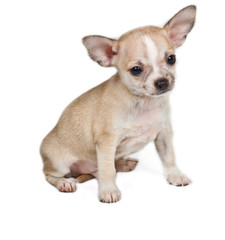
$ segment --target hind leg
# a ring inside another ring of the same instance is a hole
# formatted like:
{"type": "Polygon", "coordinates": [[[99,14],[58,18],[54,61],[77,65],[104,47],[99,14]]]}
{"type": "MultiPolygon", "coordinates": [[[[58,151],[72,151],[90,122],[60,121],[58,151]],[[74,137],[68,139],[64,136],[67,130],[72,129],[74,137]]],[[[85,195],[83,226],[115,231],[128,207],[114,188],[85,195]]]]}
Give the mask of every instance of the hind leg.
{"type": "Polygon", "coordinates": [[[45,175],[47,181],[54,186],[60,191],[65,192],[73,192],[76,190],[76,186],[75,179],[73,178],[68,178],[72,176],[70,176],[70,170],[69,166],[77,160],[76,157],[71,154],[68,149],[58,144],[58,142],[55,134],[52,130],[42,142],[40,149],[40,153],[44,164],[43,171],[45,175]]]}
{"type": "Polygon", "coordinates": [[[75,179],[73,178],[56,177],[54,177],[56,176],[47,175],[46,178],[47,181],[58,189],[59,191],[64,192],[75,192],[76,190],[76,186],[75,179]]]}
{"type": "Polygon", "coordinates": [[[132,158],[129,158],[125,159],[121,159],[117,160],[116,159],[115,166],[117,172],[128,172],[133,170],[136,166],[138,162],[138,160],[132,158]]]}
{"type": "Polygon", "coordinates": [[[73,192],[76,190],[76,186],[75,179],[73,178],[67,178],[65,177],[66,173],[68,173],[69,170],[63,169],[65,171],[62,171],[62,169],[58,170],[58,171],[54,168],[53,167],[49,168],[49,162],[47,162],[44,164],[44,168],[43,170],[47,181],[58,189],[59,191],[64,192],[73,192]]]}
{"type": "Polygon", "coordinates": [[[62,162],[53,165],[49,158],[45,157],[42,156],[44,165],[43,170],[44,173],[47,181],[58,189],[59,191],[64,192],[74,192],[76,189],[76,185],[75,178],[70,178],[70,169],[62,162]]]}

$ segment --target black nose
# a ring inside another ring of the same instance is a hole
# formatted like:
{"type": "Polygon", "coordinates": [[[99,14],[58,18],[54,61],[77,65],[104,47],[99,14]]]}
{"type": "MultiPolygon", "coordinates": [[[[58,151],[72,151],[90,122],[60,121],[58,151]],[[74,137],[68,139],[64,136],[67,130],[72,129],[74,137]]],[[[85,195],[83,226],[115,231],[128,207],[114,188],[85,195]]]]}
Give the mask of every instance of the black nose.
{"type": "Polygon", "coordinates": [[[164,78],[162,79],[158,79],[160,80],[155,81],[155,83],[154,83],[157,90],[161,91],[165,91],[169,86],[169,82],[168,79],[164,78]]]}

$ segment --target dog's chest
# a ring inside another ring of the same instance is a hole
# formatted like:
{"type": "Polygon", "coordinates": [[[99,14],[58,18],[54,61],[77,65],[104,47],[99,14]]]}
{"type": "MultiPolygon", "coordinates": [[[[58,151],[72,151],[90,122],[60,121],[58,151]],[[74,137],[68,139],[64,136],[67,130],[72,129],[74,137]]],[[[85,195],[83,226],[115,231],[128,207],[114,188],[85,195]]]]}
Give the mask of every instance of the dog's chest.
{"type": "Polygon", "coordinates": [[[140,113],[129,123],[127,128],[126,129],[125,137],[132,138],[129,140],[133,140],[137,142],[148,141],[153,140],[158,132],[161,124],[160,112],[158,111],[145,111],[147,112],[140,113]]]}
{"type": "Polygon", "coordinates": [[[136,111],[133,116],[132,115],[128,121],[127,121],[126,125],[123,129],[123,134],[121,135],[121,139],[119,145],[117,149],[117,153],[118,157],[121,157],[137,151],[147,144],[149,142],[154,140],[159,132],[161,128],[165,118],[165,112],[163,109],[157,108],[151,108],[144,111],[136,111]]]}

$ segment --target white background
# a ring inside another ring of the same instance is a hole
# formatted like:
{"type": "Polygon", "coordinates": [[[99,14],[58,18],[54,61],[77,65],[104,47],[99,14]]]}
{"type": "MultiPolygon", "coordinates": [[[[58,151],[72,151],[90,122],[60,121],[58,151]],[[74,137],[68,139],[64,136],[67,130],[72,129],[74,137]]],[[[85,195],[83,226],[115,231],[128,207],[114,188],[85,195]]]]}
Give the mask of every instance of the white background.
{"type": "Polygon", "coordinates": [[[49,0],[29,1],[8,1],[0,1],[0,162],[0,188],[1,192],[0,205],[0,238],[5,240],[12,239],[122,239],[169,239],[173,240],[188,239],[225,239],[224,221],[225,209],[225,176],[224,172],[225,164],[224,144],[225,126],[224,106],[225,100],[225,83],[224,74],[225,58],[224,9],[222,1],[171,1],[162,0],[152,1],[148,0],[128,1],[117,0],[109,1],[98,0],[66,1],[49,0]],[[107,79],[114,73],[116,69],[102,68],[90,60],[80,39],[86,35],[97,34],[116,38],[130,29],[145,25],[154,25],[163,26],[177,11],[190,4],[198,4],[196,25],[184,44],[177,52],[177,72],[176,87],[171,95],[172,117],[174,132],[174,142],[178,165],[193,181],[189,187],[179,188],[168,185],[163,177],[161,164],[153,144],[149,144],[145,149],[138,153],[139,164],[133,172],[117,174],[117,183],[122,193],[122,200],[115,204],[101,204],[97,198],[97,180],[78,185],[77,192],[69,194],[61,193],[45,181],[42,171],[42,163],[39,153],[39,146],[43,138],[54,126],[64,108],[75,98],[85,91],[107,79]]]}

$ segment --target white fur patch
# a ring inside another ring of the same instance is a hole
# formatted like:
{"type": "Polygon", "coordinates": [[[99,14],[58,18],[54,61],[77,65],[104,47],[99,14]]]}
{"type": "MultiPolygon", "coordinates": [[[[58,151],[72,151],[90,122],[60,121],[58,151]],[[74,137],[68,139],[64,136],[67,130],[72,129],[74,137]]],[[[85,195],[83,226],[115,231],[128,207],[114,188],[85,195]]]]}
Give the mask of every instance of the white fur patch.
{"type": "Polygon", "coordinates": [[[154,42],[149,36],[145,36],[144,38],[144,42],[147,50],[148,58],[149,63],[151,64],[153,68],[153,72],[152,75],[158,75],[159,71],[159,68],[157,64],[158,60],[158,57],[159,53],[157,48],[154,42]]]}

